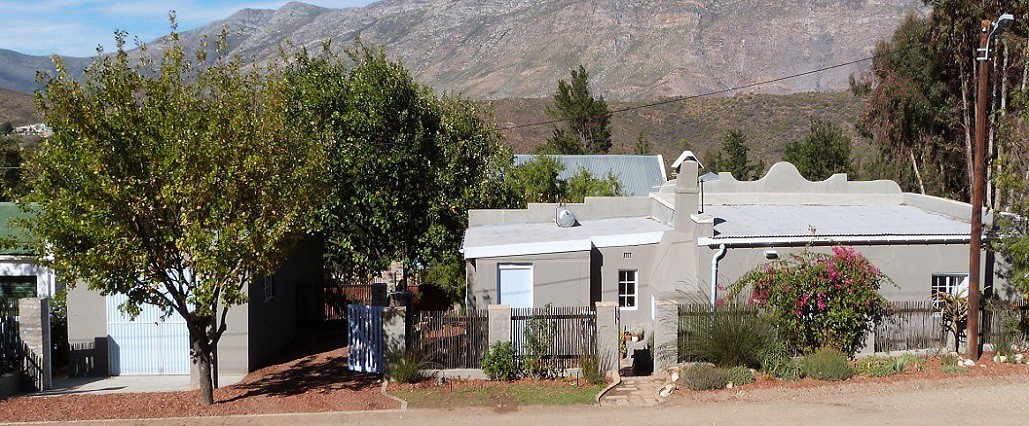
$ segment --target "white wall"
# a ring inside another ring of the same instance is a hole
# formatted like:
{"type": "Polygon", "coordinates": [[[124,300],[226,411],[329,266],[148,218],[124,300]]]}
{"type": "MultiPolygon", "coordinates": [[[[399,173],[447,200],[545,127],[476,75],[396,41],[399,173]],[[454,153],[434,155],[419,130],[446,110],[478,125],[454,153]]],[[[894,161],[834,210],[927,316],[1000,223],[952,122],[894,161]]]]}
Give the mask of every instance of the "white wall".
{"type": "Polygon", "coordinates": [[[51,297],[58,291],[55,274],[51,269],[39,266],[34,263],[35,258],[30,256],[0,256],[0,276],[36,276],[37,282],[37,297],[51,297]]]}

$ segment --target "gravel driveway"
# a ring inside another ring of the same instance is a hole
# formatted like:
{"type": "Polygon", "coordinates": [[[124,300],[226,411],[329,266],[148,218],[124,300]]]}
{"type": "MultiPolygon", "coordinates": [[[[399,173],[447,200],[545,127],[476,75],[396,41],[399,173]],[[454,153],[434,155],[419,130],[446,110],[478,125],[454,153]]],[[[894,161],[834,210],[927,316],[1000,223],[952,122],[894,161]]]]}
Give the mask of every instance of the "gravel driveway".
{"type": "MultiPolygon", "coordinates": [[[[487,408],[444,410],[410,410],[402,412],[373,412],[358,414],[329,413],[245,416],[155,420],[147,423],[158,425],[198,424],[203,425],[256,425],[279,426],[283,424],[325,425],[346,424],[377,425],[592,425],[628,425],[733,424],[950,424],[975,420],[975,424],[1024,424],[1029,414],[1024,406],[1025,395],[1029,394],[1029,375],[1013,375],[996,377],[957,377],[938,380],[916,380],[892,383],[854,383],[795,389],[768,389],[727,396],[721,400],[703,401],[681,398],[673,403],[651,408],[613,408],[588,406],[566,407],[525,407],[501,414],[487,408]]],[[[134,424],[138,422],[85,422],[81,424],[134,424]]]]}

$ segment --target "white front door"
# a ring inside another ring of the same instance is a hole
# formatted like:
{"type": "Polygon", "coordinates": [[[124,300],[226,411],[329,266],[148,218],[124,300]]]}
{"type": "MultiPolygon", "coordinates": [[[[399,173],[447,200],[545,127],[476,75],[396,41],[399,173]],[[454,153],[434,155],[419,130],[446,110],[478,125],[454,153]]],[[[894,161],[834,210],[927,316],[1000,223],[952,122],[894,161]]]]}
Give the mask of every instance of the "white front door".
{"type": "Polygon", "coordinates": [[[533,308],[533,270],[531,265],[502,264],[498,266],[498,287],[499,303],[508,305],[512,308],[533,308]]]}
{"type": "Polygon", "coordinates": [[[144,305],[135,320],[119,310],[118,306],[127,299],[124,295],[107,296],[107,326],[109,338],[109,366],[111,375],[190,374],[189,340],[187,327],[184,320],[176,313],[166,315],[154,305],[144,305]]]}

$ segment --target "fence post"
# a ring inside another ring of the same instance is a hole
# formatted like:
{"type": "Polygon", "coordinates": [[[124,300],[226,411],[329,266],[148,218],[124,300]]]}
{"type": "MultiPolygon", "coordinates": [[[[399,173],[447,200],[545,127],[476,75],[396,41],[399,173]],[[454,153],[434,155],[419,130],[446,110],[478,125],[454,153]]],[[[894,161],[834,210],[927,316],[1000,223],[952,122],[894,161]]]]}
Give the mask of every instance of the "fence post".
{"type": "Polygon", "coordinates": [[[406,307],[401,306],[399,307],[385,307],[383,310],[383,327],[384,351],[395,350],[402,352],[406,351],[407,326],[406,321],[406,307]]]}
{"type": "Polygon", "coordinates": [[[511,309],[509,305],[488,305],[488,340],[490,346],[498,342],[511,342],[512,324],[511,320],[512,314],[511,309]]]}
{"type": "Polygon", "coordinates": [[[38,298],[25,298],[18,301],[20,322],[19,327],[19,333],[21,341],[32,353],[25,356],[35,355],[40,360],[38,373],[41,377],[29,377],[40,391],[52,388],[51,363],[51,343],[49,309],[49,300],[38,298]]]}
{"type": "Polygon", "coordinates": [[[678,363],[678,303],[673,300],[657,300],[654,324],[654,372],[664,372],[678,363]]]}
{"type": "Polygon", "coordinates": [[[619,340],[621,337],[617,302],[596,302],[596,334],[597,353],[600,369],[610,375],[619,369],[619,340]]]}

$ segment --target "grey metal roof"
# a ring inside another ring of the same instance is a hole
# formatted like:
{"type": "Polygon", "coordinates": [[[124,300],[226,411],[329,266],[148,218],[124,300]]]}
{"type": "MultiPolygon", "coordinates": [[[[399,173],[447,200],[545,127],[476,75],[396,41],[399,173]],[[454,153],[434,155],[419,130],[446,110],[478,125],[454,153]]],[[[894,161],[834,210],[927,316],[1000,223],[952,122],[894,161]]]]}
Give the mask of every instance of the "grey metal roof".
{"type": "MultiPolygon", "coordinates": [[[[559,175],[560,179],[570,179],[580,167],[584,168],[596,177],[606,177],[608,172],[612,172],[620,179],[625,196],[645,196],[665,182],[666,178],[664,171],[663,158],[659,155],[648,156],[642,155],[553,155],[552,157],[564,164],[565,168],[559,175]]],[[[518,165],[527,162],[536,157],[536,155],[514,155],[514,164],[518,165]]]]}
{"type": "Polygon", "coordinates": [[[715,218],[715,238],[760,237],[853,236],[967,235],[970,231],[970,224],[962,220],[909,205],[782,205],[755,204],[751,205],[705,205],[705,212],[715,218]]]}
{"type": "Polygon", "coordinates": [[[465,237],[464,248],[484,247],[517,244],[532,244],[568,241],[590,240],[599,237],[607,237],[623,235],[633,235],[667,231],[672,229],[670,226],[648,217],[630,217],[580,221],[578,226],[563,229],[555,223],[516,223],[492,225],[468,228],[465,237]]]}

